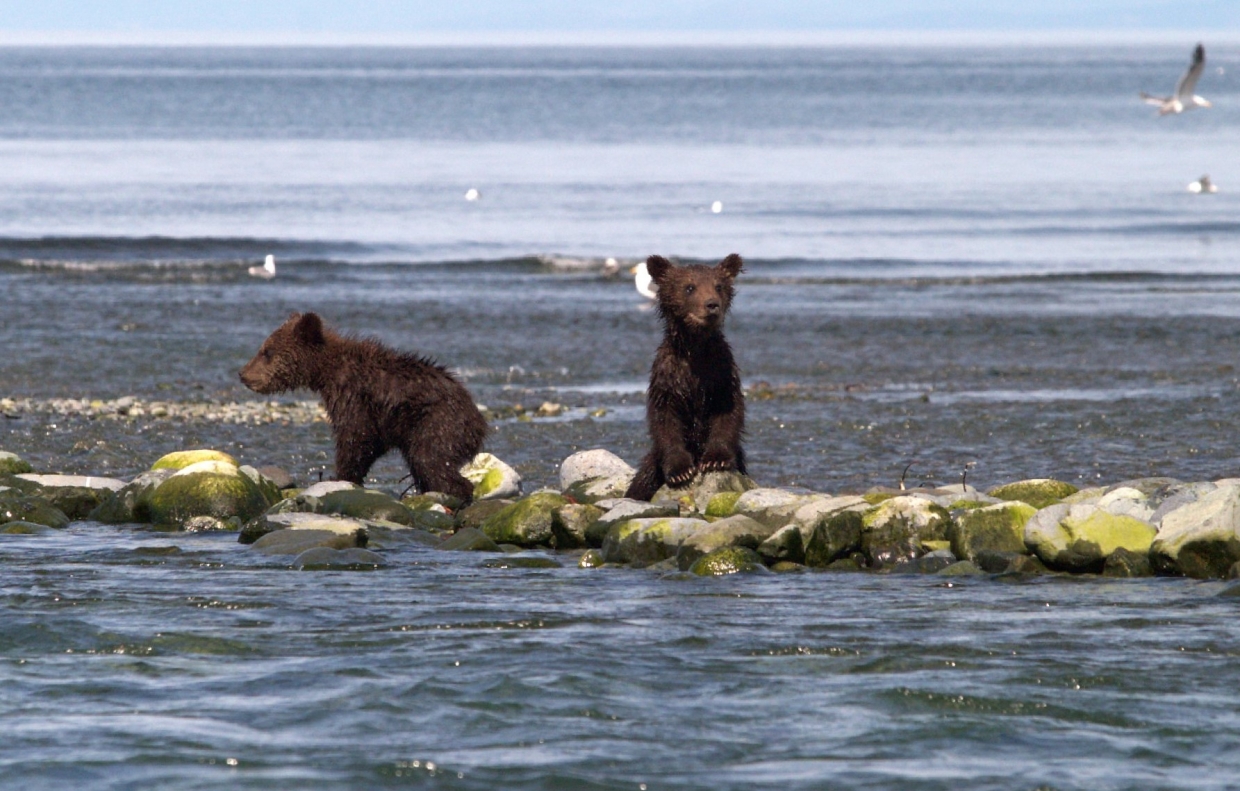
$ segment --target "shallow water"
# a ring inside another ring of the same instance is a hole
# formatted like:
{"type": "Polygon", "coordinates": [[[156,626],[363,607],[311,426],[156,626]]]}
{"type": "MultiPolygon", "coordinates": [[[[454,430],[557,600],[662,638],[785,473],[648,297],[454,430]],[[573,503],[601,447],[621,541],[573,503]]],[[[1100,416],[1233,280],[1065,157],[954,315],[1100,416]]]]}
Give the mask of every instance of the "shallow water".
{"type": "MultiPolygon", "coordinates": [[[[710,262],[736,250],[748,260],[727,330],[749,389],[747,451],[758,482],[838,492],[913,480],[987,485],[1047,475],[1084,485],[1157,475],[1200,481],[1238,475],[1240,292],[1235,45],[1207,42],[1210,67],[1199,88],[1215,109],[1156,120],[1134,95],[1169,88],[1192,46],[1181,47],[427,50],[0,49],[0,252],[0,399],[32,400],[0,420],[0,444],[45,470],[131,477],[168,450],[211,446],[310,483],[331,466],[330,429],[323,423],[236,424],[216,418],[114,418],[55,412],[55,400],[123,398],[206,406],[255,401],[235,373],[290,311],[316,309],[338,327],[439,357],[491,408],[564,403],[564,417],[497,421],[487,447],[520,469],[528,489],[557,482],[557,463],[574,450],[604,446],[635,462],[646,446],[641,395],[659,324],[626,277],[599,274],[606,256],[627,266],[654,252],[710,262]],[[1223,187],[1218,196],[1188,196],[1183,186],[1206,171],[1223,187]],[[270,252],[280,273],[269,283],[245,275],[270,252]]],[[[378,571],[295,571],[221,536],[177,535],[79,522],[53,535],[1,537],[0,627],[1,786],[83,788],[349,787],[574,788],[1226,788],[1237,771],[1235,598],[1218,596],[1225,584],[1172,580],[972,580],[813,573],[705,580],[619,570],[485,568],[483,557],[395,545],[378,571]]],[[[404,471],[393,456],[375,465],[370,485],[395,490],[404,471]]]]}

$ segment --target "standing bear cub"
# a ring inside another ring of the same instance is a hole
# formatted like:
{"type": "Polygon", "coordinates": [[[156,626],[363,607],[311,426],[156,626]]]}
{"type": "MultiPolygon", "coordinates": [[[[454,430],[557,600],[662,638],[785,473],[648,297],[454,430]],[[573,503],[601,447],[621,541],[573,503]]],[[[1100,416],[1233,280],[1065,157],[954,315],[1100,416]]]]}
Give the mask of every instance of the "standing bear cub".
{"type": "Polygon", "coordinates": [[[266,395],[305,387],[319,394],[330,419],[336,446],[336,478],[361,485],[371,466],[389,449],[399,450],[408,466],[418,490],[444,492],[468,502],[474,488],[458,470],[481,450],[488,426],[465,388],[448,370],[426,358],[394,350],[373,339],[342,336],[325,327],[317,313],[294,314],[266,339],[256,356],[240,370],[240,378],[247,388],[266,395]]]}
{"type": "Polygon", "coordinates": [[[648,501],[663,484],[679,487],[690,483],[698,472],[725,470],[747,471],[741,441],[744,428],[744,399],[738,370],[721,328],[734,296],[734,280],[742,270],[742,259],[734,253],[713,267],[698,265],[676,266],[658,255],[647,259],[647,269],[657,287],[658,310],[664,326],[664,337],[653,362],[646,400],[646,416],[653,447],[642,461],[625,497],[648,501]]]}

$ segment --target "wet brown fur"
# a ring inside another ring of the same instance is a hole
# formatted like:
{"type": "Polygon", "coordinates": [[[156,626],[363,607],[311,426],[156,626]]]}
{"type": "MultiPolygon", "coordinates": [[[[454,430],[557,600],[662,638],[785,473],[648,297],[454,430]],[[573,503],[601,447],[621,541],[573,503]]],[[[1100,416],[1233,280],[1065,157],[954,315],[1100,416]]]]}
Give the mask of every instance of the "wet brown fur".
{"type": "Polygon", "coordinates": [[[427,358],[394,350],[373,339],[342,336],[325,327],[317,313],[294,314],[266,339],[256,356],[240,370],[240,380],[249,388],[260,393],[276,393],[305,387],[319,394],[330,419],[336,446],[336,478],[361,485],[371,466],[388,450],[399,449],[419,490],[444,492],[469,501],[474,487],[458,472],[481,448],[488,428],[466,388],[443,367],[427,358]]]}
{"type": "Polygon", "coordinates": [[[742,439],[744,428],[744,401],[739,372],[722,330],[724,319],[734,297],[734,280],[743,268],[741,257],[733,253],[714,267],[699,265],[677,266],[659,256],[650,256],[646,265],[658,289],[658,309],[664,325],[664,337],[653,362],[646,399],[647,422],[653,447],[643,460],[625,496],[646,501],[663,485],[685,486],[700,472],[720,470],[746,471],[742,439]]]}

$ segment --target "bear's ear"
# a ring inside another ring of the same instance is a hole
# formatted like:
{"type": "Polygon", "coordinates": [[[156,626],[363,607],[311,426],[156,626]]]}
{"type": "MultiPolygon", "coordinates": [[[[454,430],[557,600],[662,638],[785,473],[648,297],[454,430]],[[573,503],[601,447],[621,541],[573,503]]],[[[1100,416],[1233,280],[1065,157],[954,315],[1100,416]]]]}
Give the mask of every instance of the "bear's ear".
{"type": "Polygon", "coordinates": [[[646,262],[647,270],[652,279],[656,284],[660,284],[674,266],[666,258],[656,255],[651,255],[646,262]]]}
{"type": "Polygon", "coordinates": [[[295,338],[302,343],[312,346],[321,345],[325,343],[321,318],[315,313],[311,312],[301,316],[294,328],[295,338]]]}
{"type": "Polygon", "coordinates": [[[718,264],[716,268],[722,272],[729,280],[735,279],[738,274],[743,270],[743,262],[741,257],[734,253],[729,255],[718,264]]]}

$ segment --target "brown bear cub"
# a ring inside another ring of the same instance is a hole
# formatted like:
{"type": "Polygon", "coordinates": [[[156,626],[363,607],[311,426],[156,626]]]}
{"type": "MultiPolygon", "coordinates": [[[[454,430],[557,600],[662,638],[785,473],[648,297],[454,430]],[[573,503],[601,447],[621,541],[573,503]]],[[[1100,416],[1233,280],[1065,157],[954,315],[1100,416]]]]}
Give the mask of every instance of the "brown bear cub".
{"type": "Polygon", "coordinates": [[[646,416],[653,447],[642,461],[625,497],[648,501],[664,483],[677,488],[689,484],[698,472],[732,470],[746,473],[744,452],[741,443],[744,426],[744,399],[738,370],[722,330],[724,319],[734,297],[734,280],[742,270],[742,259],[734,253],[715,266],[694,265],[676,266],[658,255],[647,259],[647,269],[657,287],[658,308],[664,327],[664,337],[653,362],[646,399],[646,416]]]}
{"type": "Polygon", "coordinates": [[[336,478],[361,485],[371,466],[390,449],[400,451],[419,490],[443,492],[468,502],[474,487],[458,470],[481,450],[488,426],[465,387],[443,367],[426,358],[394,350],[373,339],[342,336],[325,327],[317,313],[294,314],[266,339],[256,356],[240,370],[240,378],[247,388],[266,395],[305,387],[319,394],[330,419],[336,446],[336,478]]]}

